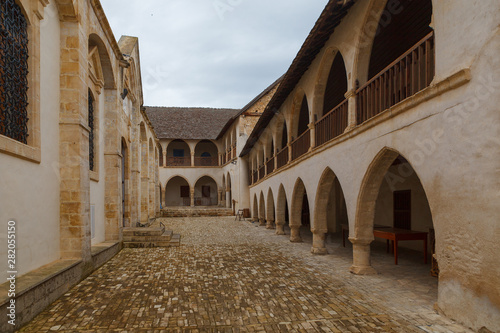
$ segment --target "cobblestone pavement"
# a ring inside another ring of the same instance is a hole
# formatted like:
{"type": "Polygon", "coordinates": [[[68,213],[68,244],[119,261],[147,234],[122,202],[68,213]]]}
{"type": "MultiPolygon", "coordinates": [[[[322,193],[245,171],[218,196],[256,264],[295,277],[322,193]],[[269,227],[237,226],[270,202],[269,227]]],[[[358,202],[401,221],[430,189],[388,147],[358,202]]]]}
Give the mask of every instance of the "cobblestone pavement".
{"type": "Polygon", "coordinates": [[[380,274],[373,276],[356,276],[348,272],[352,256],[350,247],[343,248],[338,238],[328,243],[329,255],[315,256],[310,253],[310,237],[304,236],[305,243],[289,243],[287,236],[276,236],[273,231],[248,222],[238,222],[231,218],[178,218],[162,220],[168,228],[182,235],[181,246],[177,248],[124,249],[110,261],[54,303],[20,331],[25,332],[295,332],[471,332],[433,311],[437,290],[437,280],[429,276],[429,267],[422,264],[422,258],[403,251],[398,266],[393,265],[393,258],[385,252],[385,246],[375,246],[372,255],[373,266],[380,274]]]}

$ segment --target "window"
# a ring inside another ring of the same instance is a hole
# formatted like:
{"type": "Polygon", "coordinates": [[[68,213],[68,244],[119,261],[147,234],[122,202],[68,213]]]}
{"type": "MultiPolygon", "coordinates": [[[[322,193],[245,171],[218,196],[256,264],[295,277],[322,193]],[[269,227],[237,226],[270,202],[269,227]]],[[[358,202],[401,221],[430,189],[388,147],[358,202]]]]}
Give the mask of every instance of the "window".
{"type": "Polygon", "coordinates": [[[184,157],[184,149],[173,149],[173,156],[176,157],[184,157]]]}
{"type": "Polygon", "coordinates": [[[19,6],[12,0],[2,0],[0,4],[0,134],[6,136],[22,143],[27,144],[28,132],[28,98],[27,94],[28,90],[28,41],[27,22],[19,6]]]}
{"type": "Polygon", "coordinates": [[[211,154],[208,152],[203,152],[201,155],[201,157],[211,157],[211,154]]]}
{"type": "Polygon", "coordinates": [[[89,89],[88,96],[88,124],[90,128],[89,139],[89,167],[91,171],[94,171],[94,99],[90,90],[89,89]]]}

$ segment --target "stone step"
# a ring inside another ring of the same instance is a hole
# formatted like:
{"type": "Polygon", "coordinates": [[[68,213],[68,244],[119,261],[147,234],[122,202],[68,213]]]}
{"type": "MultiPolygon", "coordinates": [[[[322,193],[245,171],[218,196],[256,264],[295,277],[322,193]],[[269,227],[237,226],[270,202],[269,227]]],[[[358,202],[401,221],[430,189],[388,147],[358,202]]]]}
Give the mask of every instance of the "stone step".
{"type": "Polygon", "coordinates": [[[122,233],[124,237],[127,236],[160,236],[165,232],[165,228],[163,227],[150,227],[146,228],[126,227],[128,228],[123,228],[122,233]]]}
{"type": "Polygon", "coordinates": [[[224,208],[198,208],[200,209],[192,208],[166,208],[161,211],[161,217],[189,217],[212,216],[232,216],[233,214],[232,209],[224,208]]]}
{"type": "Polygon", "coordinates": [[[152,236],[139,235],[133,234],[135,235],[124,235],[123,237],[123,241],[126,242],[143,242],[170,241],[171,238],[173,234],[173,230],[168,230],[163,232],[160,236],[156,235],[152,236]]]}

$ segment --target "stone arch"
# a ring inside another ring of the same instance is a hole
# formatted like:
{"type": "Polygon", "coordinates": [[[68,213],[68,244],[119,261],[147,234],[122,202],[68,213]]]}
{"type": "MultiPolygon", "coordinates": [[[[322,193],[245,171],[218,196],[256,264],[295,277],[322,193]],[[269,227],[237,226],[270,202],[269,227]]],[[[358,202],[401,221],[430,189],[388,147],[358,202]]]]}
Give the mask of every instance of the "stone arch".
{"type": "Polygon", "coordinates": [[[307,196],[307,192],[304,183],[300,177],[296,181],[293,191],[292,197],[290,217],[290,224],[291,232],[290,241],[295,242],[301,242],[302,240],[300,234],[300,228],[303,224],[303,215],[304,203],[308,205],[308,200],[305,199],[305,196],[307,196]]]}
{"type": "Polygon", "coordinates": [[[274,229],[275,213],[274,196],[271,188],[269,188],[267,196],[266,213],[266,228],[269,229],[274,229]]]}
{"type": "Polygon", "coordinates": [[[266,222],[266,215],[265,200],[264,196],[263,191],[260,192],[259,203],[259,224],[260,226],[264,226],[266,222]]]}
{"type": "Polygon", "coordinates": [[[347,71],[343,57],[340,51],[336,48],[330,47],[325,52],[321,61],[314,90],[314,101],[312,111],[313,116],[317,120],[319,119],[345,99],[345,95],[348,89],[347,71]]]}
{"type": "Polygon", "coordinates": [[[226,199],[226,206],[227,208],[231,208],[231,206],[234,210],[232,199],[233,201],[232,185],[231,176],[229,172],[227,172],[226,183],[226,187],[224,188],[223,186],[224,195],[226,199]]]}
{"type": "Polygon", "coordinates": [[[287,195],[283,185],[284,184],[280,184],[277,197],[276,214],[275,218],[276,230],[276,235],[285,235],[284,227],[287,221],[288,213],[287,195]]]}
{"type": "Polygon", "coordinates": [[[325,237],[327,233],[339,232],[341,230],[340,225],[348,223],[347,214],[347,210],[343,193],[342,188],[334,172],[328,166],[323,172],[317,188],[312,229],[313,235],[313,247],[311,251],[316,254],[326,254],[325,241],[325,237]]]}
{"type": "Polygon", "coordinates": [[[253,207],[252,214],[252,218],[253,222],[254,222],[258,221],[258,217],[259,213],[258,205],[257,194],[254,194],[253,207]]]}
{"type": "Polygon", "coordinates": [[[291,122],[289,131],[291,135],[292,139],[289,140],[292,141],[305,131],[306,131],[310,122],[310,110],[307,96],[305,92],[301,87],[296,92],[293,99],[291,108],[291,112],[290,116],[291,122]]]}
{"type": "Polygon", "coordinates": [[[218,183],[212,177],[207,175],[202,175],[204,176],[199,177],[195,183],[194,190],[194,206],[216,206],[218,203],[218,183]]]}
{"type": "MultiPolygon", "coordinates": [[[[363,179],[358,197],[355,216],[354,229],[350,233],[350,239],[353,244],[353,264],[350,271],[359,274],[368,274],[375,273],[370,263],[370,243],[374,240],[373,231],[373,227],[375,223],[377,210],[377,206],[382,204],[380,196],[382,189],[382,185],[386,185],[387,191],[395,196],[398,186],[395,185],[399,182],[403,183],[412,177],[421,192],[419,201],[425,201],[424,206],[419,208],[418,211],[428,210],[427,219],[430,220],[430,226],[433,227],[432,214],[425,189],[416,171],[408,160],[401,154],[393,148],[384,147],[375,157],[369,166],[363,179]],[[395,168],[399,169],[398,174],[389,173],[390,168],[395,168]],[[412,172],[401,168],[404,166],[412,172]],[[388,184],[382,184],[385,179],[388,184]],[[389,186],[393,186],[392,190],[389,186]]],[[[391,227],[405,228],[397,225],[387,225],[391,227]]],[[[396,214],[394,210],[394,224],[396,223],[396,214]]],[[[410,202],[414,202],[413,197],[410,202]]],[[[411,223],[407,228],[411,228],[411,223]]]]}
{"type": "Polygon", "coordinates": [[[149,181],[148,158],[148,145],[146,128],[144,122],[141,122],[140,127],[140,167],[140,180],[141,186],[140,190],[141,196],[140,206],[141,204],[140,213],[140,222],[145,225],[148,221],[148,194],[149,190],[148,186],[149,181]]]}
{"type": "Polygon", "coordinates": [[[126,139],[122,137],[121,140],[121,189],[122,211],[122,227],[128,227],[132,224],[130,222],[131,216],[131,203],[129,190],[130,184],[130,178],[131,174],[130,169],[130,163],[129,150],[126,139]]]}
{"type": "Polygon", "coordinates": [[[175,175],[168,179],[165,185],[165,196],[164,200],[165,206],[191,206],[191,187],[187,179],[180,175],[175,175]]]}
{"type": "Polygon", "coordinates": [[[209,140],[200,140],[196,145],[194,150],[195,166],[218,166],[218,149],[216,144],[209,140]]]}
{"type": "Polygon", "coordinates": [[[104,89],[116,89],[116,84],[113,69],[108,51],[106,45],[98,35],[94,33],[90,33],[88,40],[89,44],[89,52],[92,52],[95,47],[98,53],[98,57],[102,71],[102,76],[104,83],[104,89]]]}
{"type": "Polygon", "coordinates": [[[288,131],[286,119],[281,112],[277,117],[276,128],[276,136],[275,149],[279,151],[280,151],[287,146],[288,142],[288,131]]]}
{"type": "Polygon", "coordinates": [[[189,145],[185,141],[180,139],[177,139],[170,142],[169,143],[166,148],[166,166],[191,166],[191,149],[189,145]]]}

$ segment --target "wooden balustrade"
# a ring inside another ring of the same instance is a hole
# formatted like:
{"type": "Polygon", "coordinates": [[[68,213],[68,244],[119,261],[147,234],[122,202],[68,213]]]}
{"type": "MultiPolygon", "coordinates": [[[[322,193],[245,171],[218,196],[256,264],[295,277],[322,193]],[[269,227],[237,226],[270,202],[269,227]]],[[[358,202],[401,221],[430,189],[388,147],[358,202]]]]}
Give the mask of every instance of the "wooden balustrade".
{"type": "Polygon", "coordinates": [[[191,157],[167,157],[167,166],[191,166],[191,157]]]}
{"type": "Polygon", "coordinates": [[[360,124],[430,85],[434,75],[435,68],[434,49],[434,33],[431,32],[417,44],[393,62],[378,74],[357,90],[357,123],[360,124]]]}
{"type": "Polygon", "coordinates": [[[252,174],[252,184],[257,182],[258,180],[258,172],[256,169],[252,174]]]}
{"type": "Polygon", "coordinates": [[[266,174],[269,174],[273,172],[274,170],[274,162],[275,158],[274,156],[270,158],[266,163],[266,174]]]}
{"type": "Polygon", "coordinates": [[[315,123],[315,145],[319,146],[327,142],[340,135],[344,132],[347,127],[348,123],[348,100],[346,99],[341,103],[322,117],[322,118],[315,123]]]}
{"type": "Polygon", "coordinates": [[[265,177],[265,164],[260,167],[259,166],[258,173],[258,179],[260,180],[265,177]]]}
{"type": "Polygon", "coordinates": [[[308,128],[307,130],[291,143],[292,151],[292,160],[294,160],[299,157],[308,152],[308,151],[310,147],[310,131],[308,128]]]}
{"type": "Polygon", "coordinates": [[[289,156],[288,150],[288,146],[285,146],[283,149],[276,154],[277,162],[277,167],[278,169],[282,167],[288,163],[289,156]]]}
{"type": "Polygon", "coordinates": [[[232,159],[235,159],[237,157],[236,154],[236,145],[234,145],[232,149],[232,159]]]}
{"type": "Polygon", "coordinates": [[[195,166],[218,166],[218,158],[216,157],[195,157],[195,166]]]}

